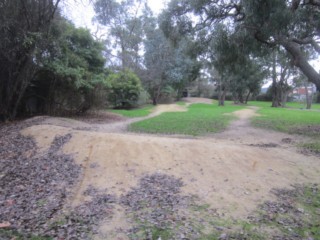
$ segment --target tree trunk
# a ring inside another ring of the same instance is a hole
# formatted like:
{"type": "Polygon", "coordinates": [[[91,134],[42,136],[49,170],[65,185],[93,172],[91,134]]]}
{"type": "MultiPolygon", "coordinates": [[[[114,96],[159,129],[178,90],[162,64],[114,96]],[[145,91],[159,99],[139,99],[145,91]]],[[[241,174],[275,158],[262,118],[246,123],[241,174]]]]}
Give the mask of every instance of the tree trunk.
{"type": "Polygon", "coordinates": [[[273,52],[273,56],[272,71],[272,107],[279,107],[279,88],[277,82],[276,62],[276,54],[277,53],[273,52]]]}
{"type": "Polygon", "coordinates": [[[308,90],[308,86],[307,82],[304,82],[305,93],[306,97],[306,109],[311,109],[312,103],[313,94],[311,93],[310,95],[308,90]]]}
{"type": "Polygon", "coordinates": [[[152,100],[153,100],[153,105],[157,105],[157,98],[154,96],[152,100]]]}
{"type": "Polygon", "coordinates": [[[245,100],[245,104],[247,104],[250,96],[251,94],[250,90],[247,95],[245,100]]]}
{"type": "Polygon", "coordinates": [[[242,94],[240,93],[238,97],[239,103],[244,104],[244,99],[242,94]]]}
{"type": "Polygon", "coordinates": [[[153,98],[153,105],[157,105],[158,103],[158,102],[160,95],[161,91],[161,87],[159,85],[156,90],[155,88],[153,94],[152,100],[153,98]]]}
{"type": "Polygon", "coordinates": [[[309,81],[315,84],[317,88],[317,91],[320,91],[320,74],[311,66],[302,52],[301,52],[299,44],[291,41],[286,40],[282,40],[281,44],[292,56],[294,61],[294,65],[298,67],[304,74],[308,79],[308,81],[309,81]]]}
{"type": "Polygon", "coordinates": [[[281,97],[281,105],[283,108],[286,107],[287,100],[289,92],[285,90],[282,90],[281,97]]]}
{"type": "Polygon", "coordinates": [[[224,102],[225,102],[226,90],[225,89],[221,92],[220,93],[219,97],[219,101],[218,105],[220,106],[224,106],[225,105],[224,102]]]}
{"type": "Polygon", "coordinates": [[[319,91],[315,94],[317,94],[316,101],[316,103],[320,103],[320,91],[319,91]]]}
{"type": "Polygon", "coordinates": [[[26,89],[30,83],[35,73],[35,68],[32,57],[32,49],[30,51],[23,61],[21,61],[15,66],[16,68],[15,72],[9,72],[8,80],[3,83],[4,88],[2,94],[0,101],[2,102],[1,111],[5,119],[12,120],[16,117],[18,108],[20,106],[21,100],[25,93],[26,89]]]}

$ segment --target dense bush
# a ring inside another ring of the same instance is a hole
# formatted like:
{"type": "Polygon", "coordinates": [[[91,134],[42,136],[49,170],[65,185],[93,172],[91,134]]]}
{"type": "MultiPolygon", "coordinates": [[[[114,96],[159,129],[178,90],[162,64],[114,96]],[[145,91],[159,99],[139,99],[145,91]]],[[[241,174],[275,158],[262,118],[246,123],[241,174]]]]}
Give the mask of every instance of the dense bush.
{"type": "Polygon", "coordinates": [[[109,91],[108,98],[110,102],[114,108],[127,109],[131,108],[137,105],[139,98],[140,94],[143,90],[140,79],[132,72],[128,70],[125,70],[120,72],[110,74],[107,78],[107,82],[109,86],[110,90],[109,91]]]}

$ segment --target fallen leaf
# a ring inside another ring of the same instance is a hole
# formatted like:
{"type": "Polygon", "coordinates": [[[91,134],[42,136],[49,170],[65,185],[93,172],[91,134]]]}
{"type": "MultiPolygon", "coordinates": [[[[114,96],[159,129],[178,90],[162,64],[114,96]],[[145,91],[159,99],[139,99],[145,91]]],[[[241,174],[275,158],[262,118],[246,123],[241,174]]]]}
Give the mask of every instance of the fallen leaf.
{"type": "Polygon", "coordinates": [[[2,222],[4,223],[0,223],[0,228],[7,228],[11,226],[12,225],[8,222],[2,222]]]}

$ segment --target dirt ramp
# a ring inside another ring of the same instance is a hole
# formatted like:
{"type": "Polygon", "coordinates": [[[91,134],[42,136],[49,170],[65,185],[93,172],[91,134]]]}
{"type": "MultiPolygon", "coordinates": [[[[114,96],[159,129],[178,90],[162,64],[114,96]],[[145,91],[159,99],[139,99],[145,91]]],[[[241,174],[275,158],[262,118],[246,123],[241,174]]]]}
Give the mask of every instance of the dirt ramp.
{"type": "Polygon", "coordinates": [[[43,125],[26,128],[22,134],[33,136],[40,147],[45,147],[58,134],[72,133],[72,137],[62,150],[67,154],[72,154],[75,158],[77,163],[82,165],[85,169],[83,178],[75,192],[73,202],[75,206],[85,200],[83,192],[91,185],[100,189],[106,189],[110,192],[119,196],[127,192],[136,185],[141,176],[148,173],[165,173],[182,179],[185,184],[183,188],[184,193],[198,195],[202,200],[226,215],[235,217],[244,216],[262,202],[271,198],[269,191],[273,188],[290,187],[292,183],[318,182],[320,169],[317,159],[311,157],[307,158],[299,154],[283,148],[260,148],[211,139],[180,139],[160,137],[101,133],[71,130],[66,128],[43,125]]]}

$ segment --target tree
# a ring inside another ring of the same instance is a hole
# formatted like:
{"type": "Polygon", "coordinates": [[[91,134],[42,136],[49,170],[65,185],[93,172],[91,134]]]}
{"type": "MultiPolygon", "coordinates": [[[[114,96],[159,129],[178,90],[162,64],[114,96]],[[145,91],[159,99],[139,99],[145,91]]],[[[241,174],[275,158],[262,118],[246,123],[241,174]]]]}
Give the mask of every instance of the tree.
{"type": "Polygon", "coordinates": [[[320,74],[309,64],[306,52],[309,52],[314,55],[320,52],[320,48],[317,41],[319,34],[320,23],[318,20],[320,17],[320,5],[319,1],[313,0],[294,0],[290,1],[284,0],[243,0],[221,1],[186,0],[182,1],[172,0],[167,11],[167,22],[174,27],[171,29],[179,29],[184,25],[192,21],[192,14],[198,17],[199,21],[193,29],[199,33],[204,30],[209,33],[204,36],[208,39],[212,38],[213,23],[220,22],[224,22],[230,24],[233,28],[237,28],[255,40],[249,44],[256,44],[265,45],[272,49],[272,47],[281,46],[290,54],[293,64],[301,70],[308,79],[308,80],[316,85],[318,90],[320,90],[320,74]]]}
{"type": "Polygon", "coordinates": [[[60,114],[66,111],[73,113],[81,113],[86,111],[94,105],[97,99],[98,91],[106,88],[105,83],[105,70],[104,68],[105,60],[102,55],[103,45],[99,42],[94,40],[88,29],[77,28],[62,17],[56,17],[54,20],[48,36],[47,41],[42,48],[37,58],[41,64],[29,90],[31,97],[36,97],[44,102],[42,111],[48,114],[60,114]]]}
{"type": "Polygon", "coordinates": [[[127,68],[134,70],[140,65],[140,54],[142,39],[142,32],[141,9],[144,5],[142,0],[124,0],[120,2],[113,0],[106,1],[104,0],[96,0],[94,3],[94,9],[96,13],[95,19],[101,24],[107,28],[109,34],[107,40],[112,49],[118,49],[117,57],[120,61],[120,65],[123,70],[127,68]]]}
{"type": "Polygon", "coordinates": [[[125,70],[117,73],[113,73],[108,76],[107,81],[110,87],[109,99],[115,108],[131,108],[136,105],[139,98],[139,96],[143,89],[141,85],[140,79],[132,72],[128,70],[125,70]]]}
{"type": "Polygon", "coordinates": [[[296,72],[290,60],[288,59],[287,54],[283,49],[279,48],[280,49],[274,48],[272,53],[269,57],[269,63],[265,63],[269,68],[270,75],[272,79],[271,91],[272,93],[272,107],[286,107],[286,104],[288,95],[292,89],[289,80],[292,80],[292,78],[296,73],[296,72]]]}
{"type": "Polygon", "coordinates": [[[173,88],[177,93],[177,97],[181,97],[183,90],[189,82],[195,80],[198,75],[201,65],[197,59],[197,55],[192,53],[194,46],[192,39],[186,36],[182,37],[174,43],[167,38],[166,37],[162,29],[159,25],[162,21],[161,17],[158,19],[154,18],[151,13],[145,14],[144,25],[145,38],[144,43],[145,52],[144,55],[144,62],[145,70],[142,78],[145,86],[153,100],[153,104],[157,104],[160,97],[164,89],[169,89],[173,88]]]}
{"type": "Polygon", "coordinates": [[[293,79],[293,83],[294,87],[292,88],[300,89],[303,87],[305,91],[306,109],[311,109],[312,104],[313,100],[313,96],[314,92],[313,93],[313,88],[312,84],[308,83],[307,79],[306,78],[303,74],[300,73],[293,79]],[[311,93],[309,90],[311,86],[311,93]]]}
{"type": "Polygon", "coordinates": [[[32,79],[37,71],[37,65],[36,52],[38,48],[45,40],[52,20],[55,15],[60,0],[28,0],[24,1],[16,0],[5,0],[0,2],[0,67],[0,114],[6,118],[11,119],[15,118],[23,96],[32,79]]]}
{"type": "Polygon", "coordinates": [[[261,61],[258,57],[254,57],[253,53],[250,53],[251,49],[245,47],[244,42],[246,39],[240,34],[236,32],[234,34],[223,25],[219,24],[216,27],[212,40],[210,41],[208,51],[211,63],[217,73],[216,76],[219,93],[219,105],[223,107],[225,98],[227,91],[231,92],[235,103],[247,103],[248,100],[251,94],[256,94],[260,89],[263,79],[265,78],[266,72],[262,67],[261,61]]]}

